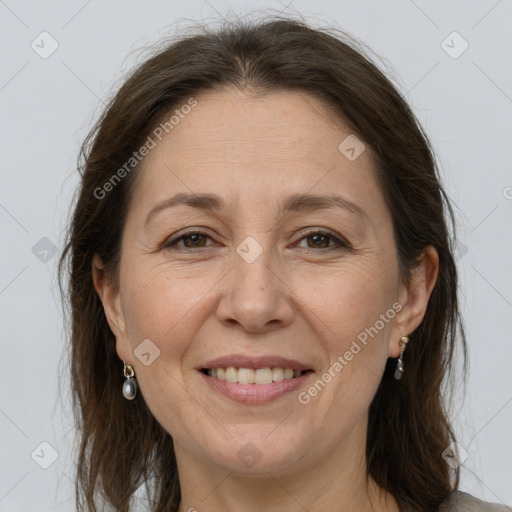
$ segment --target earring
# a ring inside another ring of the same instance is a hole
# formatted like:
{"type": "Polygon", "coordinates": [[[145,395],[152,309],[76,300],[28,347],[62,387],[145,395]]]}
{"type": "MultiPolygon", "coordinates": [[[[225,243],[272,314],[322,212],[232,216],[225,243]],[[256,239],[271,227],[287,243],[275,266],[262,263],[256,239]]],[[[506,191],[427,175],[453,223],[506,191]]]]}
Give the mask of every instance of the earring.
{"type": "Polygon", "coordinates": [[[409,340],[409,336],[403,336],[400,343],[401,351],[400,355],[397,361],[397,365],[395,370],[394,377],[396,380],[400,380],[402,376],[404,371],[403,356],[406,346],[409,340]]]}
{"type": "Polygon", "coordinates": [[[123,396],[128,400],[133,400],[137,393],[137,384],[135,378],[135,374],[132,366],[124,364],[123,373],[125,378],[126,378],[123,384],[122,389],[123,396]]]}

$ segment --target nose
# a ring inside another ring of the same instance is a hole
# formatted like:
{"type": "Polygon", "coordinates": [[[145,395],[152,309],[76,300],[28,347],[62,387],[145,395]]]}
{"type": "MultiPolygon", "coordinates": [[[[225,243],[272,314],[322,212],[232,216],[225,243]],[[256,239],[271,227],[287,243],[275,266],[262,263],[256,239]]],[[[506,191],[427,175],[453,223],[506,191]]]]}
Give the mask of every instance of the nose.
{"type": "Polygon", "coordinates": [[[291,299],[293,294],[286,282],[286,278],[276,261],[276,256],[270,248],[257,244],[252,239],[247,246],[240,245],[233,255],[233,267],[226,277],[222,297],[218,305],[217,312],[218,320],[225,324],[236,325],[251,333],[259,333],[282,328],[290,324],[293,320],[294,310],[291,299]]]}

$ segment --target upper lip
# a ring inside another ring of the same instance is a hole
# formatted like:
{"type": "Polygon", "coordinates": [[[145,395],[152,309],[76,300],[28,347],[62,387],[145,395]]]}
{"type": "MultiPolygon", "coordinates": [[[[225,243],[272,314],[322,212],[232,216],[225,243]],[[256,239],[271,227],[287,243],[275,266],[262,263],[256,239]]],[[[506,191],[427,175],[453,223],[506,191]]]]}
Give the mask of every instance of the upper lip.
{"type": "Polygon", "coordinates": [[[222,356],[204,363],[198,367],[199,370],[203,369],[228,368],[226,367],[247,368],[256,369],[268,367],[273,368],[278,367],[286,369],[301,370],[312,370],[311,365],[305,364],[299,361],[276,355],[251,356],[240,354],[232,354],[234,355],[222,356]]]}

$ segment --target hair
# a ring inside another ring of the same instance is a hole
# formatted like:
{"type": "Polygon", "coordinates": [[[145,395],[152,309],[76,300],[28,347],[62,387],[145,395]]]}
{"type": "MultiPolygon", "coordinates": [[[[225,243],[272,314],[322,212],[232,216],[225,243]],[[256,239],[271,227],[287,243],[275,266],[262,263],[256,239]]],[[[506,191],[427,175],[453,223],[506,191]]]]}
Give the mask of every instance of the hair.
{"type": "Polygon", "coordinates": [[[401,93],[347,34],[335,28],[314,29],[300,18],[276,16],[265,21],[230,21],[215,29],[199,26],[199,31],[168,42],[134,69],[120,87],[83,143],[79,158],[80,182],[64,249],[59,262],[60,287],[70,313],[70,359],[74,413],[81,441],[77,455],[76,503],[79,510],[97,511],[97,500],[114,506],[116,510],[129,511],[134,492],[144,483],[155,512],[178,511],[181,495],[172,438],[154,418],[140,393],[132,402],[121,398],[122,364],[115,350],[115,338],[106,321],[102,303],[93,286],[92,259],[96,252],[102,259],[108,277],[118,280],[121,238],[138,164],[99,197],[98,192],[137,151],[156,127],[175,109],[200,93],[230,88],[259,96],[276,91],[299,91],[321,100],[335,119],[340,120],[374,151],[374,170],[391,215],[401,279],[407,283],[426,246],[433,245],[439,256],[439,272],[424,317],[404,353],[405,374],[400,381],[393,380],[394,359],[390,359],[369,410],[366,453],[367,475],[394,496],[402,510],[433,511],[459,485],[459,472],[448,465],[441,454],[455,438],[448,416],[445,388],[452,380],[456,342],[460,340],[466,371],[466,343],[457,298],[457,274],[454,259],[454,213],[442,185],[431,144],[401,93]]]}

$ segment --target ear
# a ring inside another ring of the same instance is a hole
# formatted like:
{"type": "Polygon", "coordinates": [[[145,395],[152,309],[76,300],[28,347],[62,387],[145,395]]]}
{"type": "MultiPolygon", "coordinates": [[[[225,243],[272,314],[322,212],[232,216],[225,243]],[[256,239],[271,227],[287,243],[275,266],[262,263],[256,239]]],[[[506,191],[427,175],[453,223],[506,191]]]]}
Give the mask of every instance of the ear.
{"type": "Polygon", "coordinates": [[[395,322],[391,331],[388,350],[389,357],[395,358],[399,357],[401,351],[399,343],[402,336],[408,336],[419,326],[425,315],[429,300],[433,289],[437,280],[439,269],[439,257],[436,249],[430,245],[424,249],[417,265],[413,270],[409,283],[402,285],[399,292],[398,303],[403,306],[395,318],[395,322]]]}
{"type": "Polygon", "coordinates": [[[120,294],[119,287],[109,276],[99,255],[95,254],[92,260],[92,276],[94,287],[99,297],[102,302],[105,315],[110,328],[116,339],[116,349],[119,356],[126,364],[131,364],[132,358],[132,353],[127,332],[125,317],[120,294]]]}

